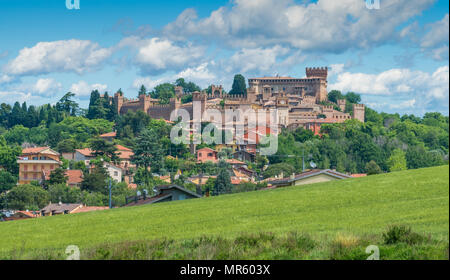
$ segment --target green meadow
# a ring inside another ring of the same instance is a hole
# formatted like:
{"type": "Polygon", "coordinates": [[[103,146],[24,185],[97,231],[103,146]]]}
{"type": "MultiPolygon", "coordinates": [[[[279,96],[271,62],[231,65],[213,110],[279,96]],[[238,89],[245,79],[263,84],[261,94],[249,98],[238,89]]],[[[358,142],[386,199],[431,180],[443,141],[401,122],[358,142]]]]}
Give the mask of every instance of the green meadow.
{"type": "Polygon", "coordinates": [[[0,259],[30,258],[34,259],[65,258],[65,247],[76,244],[80,249],[82,258],[91,259],[243,259],[348,259],[365,259],[368,255],[363,250],[370,244],[380,245],[381,258],[396,259],[448,259],[449,219],[449,166],[441,166],[323,183],[180,201],[84,213],[0,223],[0,259]],[[409,228],[420,238],[387,240],[383,235],[391,225],[400,225],[409,228]]]}

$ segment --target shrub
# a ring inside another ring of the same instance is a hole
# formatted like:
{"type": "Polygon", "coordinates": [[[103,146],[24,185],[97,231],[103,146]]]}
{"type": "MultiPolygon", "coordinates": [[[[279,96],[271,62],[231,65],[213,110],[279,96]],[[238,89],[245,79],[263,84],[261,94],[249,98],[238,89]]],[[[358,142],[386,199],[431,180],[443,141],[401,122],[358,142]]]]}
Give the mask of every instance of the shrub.
{"type": "Polygon", "coordinates": [[[388,227],[388,230],[384,233],[383,234],[383,239],[385,244],[391,244],[402,243],[400,242],[406,243],[410,245],[412,245],[420,243],[424,240],[424,237],[417,233],[413,232],[412,231],[410,227],[403,225],[393,225],[388,227]]]}

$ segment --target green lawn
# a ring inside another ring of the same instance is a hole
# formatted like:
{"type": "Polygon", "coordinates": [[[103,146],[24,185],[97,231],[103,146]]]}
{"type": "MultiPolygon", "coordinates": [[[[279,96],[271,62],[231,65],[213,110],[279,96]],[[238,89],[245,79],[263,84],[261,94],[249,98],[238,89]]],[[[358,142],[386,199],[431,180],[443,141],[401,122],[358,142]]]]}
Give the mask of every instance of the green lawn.
{"type": "Polygon", "coordinates": [[[190,239],[202,236],[233,238],[244,233],[254,233],[269,232],[280,235],[293,231],[307,233],[316,238],[346,234],[364,235],[371,234],[382,234],[390,224],[410,225],[414,232],[432,235],[434,239],[448,241],[449,229],[449,166],[442,166],[373,176],[308,185],[197,199],[93,212],[0,223],[0,256],[6,256],[10,251],[44,249],[62,249],[71,244],[87,249],[103,244],[111,244],[128,241],[141,241],[167,238],[177,240],[190,239]]]}

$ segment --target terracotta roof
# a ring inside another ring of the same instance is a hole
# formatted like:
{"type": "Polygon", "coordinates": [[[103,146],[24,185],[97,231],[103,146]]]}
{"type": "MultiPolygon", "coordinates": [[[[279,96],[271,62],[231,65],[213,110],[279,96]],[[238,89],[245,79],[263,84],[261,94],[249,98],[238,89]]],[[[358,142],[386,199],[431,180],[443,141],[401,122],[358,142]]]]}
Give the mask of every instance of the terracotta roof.
{"type": "Polygon", "coordinates": [[[22,154],[33,154],[38,153],[44,151],[42,150],[50,149],[50,147],[36,147],[32,148],[26,148],[22,150],[22,154]]]}
{"type": "Polygon", "coordinates": [[[83,174],[82,170],[65,170],[65,175],[68,177],[67,182],[69,185],[72,184],[80,184],[83,180],[83,174]]]}
{"type": "Polygon", "coordinates": [[[109,207],[99,206],[85,206],[78,208],[71,212],[72,214],[77,213],[89,212],[94,211],[105,210],[109,209],[109,207]]]}
{"type": "Polygon", "coordinates": [[[233,176],[232,178],[231,176],[231,184],[236,185],[240,184],[242,180],[241,180],[238,178],[233,176]]]}
{"type": "Polygon", "coordinates": [[[241,165],[245,164],[245,163],[236,159],[226,159],[226,162],[230,164],[241,164],[241,165]]]}
{"type": "Polygon", "coordinates": [[[128,148],[121,145],[116,145],[117,150],[120,151],[132,151],[132,150],[128,148]]]}
{"type": "Polygon", "coordinates": [[[83,155],[88,157],[92,157],[93,155],[93,151],[89,148],[86,148],[82,149],[78,149],[74,150],[76,151],[83,155]]]}
{"type": "Polygon", "coordinates": [[[368,175],[366,174],[362,173],[364,174],[351,174],[351,177],[357,178],[361,177],[365,177],[368,175]]]}
{"type": "Polygon", "coordinates": [[[118,151],[118,156],[120,159],[124,159],[128,160],[132,158],[131,157],[135,154],[131,151],[118,151]]]}
{"type": "Polygon", "coordinates": [[[32,218],[37,217],[40,215],[37,213],[35,213],[31,211],[18,211],[14,214],[20,213],[26,216],[32,218]]]}
{"type": "Polygon", "coordinates": [[[218,152],[213,149],[206,147],[200,149],[199,149],[198,148],[197,152],[204,151],[204,150],[207,151],[218,152]]]}
{"type": "Polygon", "coordinates": [[[115,132],[110,132],[108,133],[106,133],[99,136],[101,137],[116,137],[117,133],[115,132]]]}

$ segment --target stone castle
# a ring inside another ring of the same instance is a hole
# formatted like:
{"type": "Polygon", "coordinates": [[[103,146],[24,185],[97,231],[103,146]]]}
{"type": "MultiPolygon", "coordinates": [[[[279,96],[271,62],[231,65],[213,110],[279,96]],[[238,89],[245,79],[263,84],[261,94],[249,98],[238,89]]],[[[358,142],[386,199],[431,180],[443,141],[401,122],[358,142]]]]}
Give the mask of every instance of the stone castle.
{"type": "MultiPolygon", "coordinates": [[[[192,96],[193,101],[200,101],[202,117],[206,109],[215,109],[223,113],[225,109],[240,109],[244,111],[250,108],[255,109],[277,109],[279,126],[294,129],[300,126],[309,129],[318,134],[322,123],[338,123],[353,118],[364,122],[365,114],[365,108],[363,104],[353,104],[352,115],[346,111],[346,99],[338,100],[337,105],[329,102],[327,96],[327,83],[328,67],[323,67],[306,68],[306,78],[272,77],[252,78],[248,79],[249,88],[246,95],[229,95],[224,93],[222,86],[211,85],[211,93],[201,92],[194,92],[192,96]]],[[[175,97],[170,99],[169,104],[163,105],[159,104],[159,100],[146,95],[140,95],[138,99],[125,99],[121,93],[116,93],[114,97],[117,108],[117,113],[122,115],[129,111],[142,110],[153,118],[161,118],[169,120],[172,110],[184,108],[193,116],[193,102],[182,104],[180,99],[184,94],[182,87],[175,87],[175,97]]]]}

